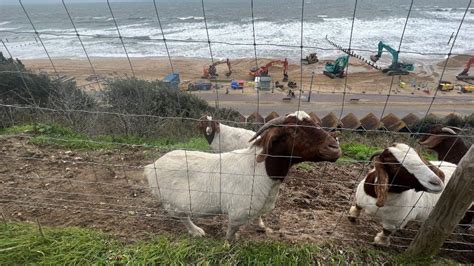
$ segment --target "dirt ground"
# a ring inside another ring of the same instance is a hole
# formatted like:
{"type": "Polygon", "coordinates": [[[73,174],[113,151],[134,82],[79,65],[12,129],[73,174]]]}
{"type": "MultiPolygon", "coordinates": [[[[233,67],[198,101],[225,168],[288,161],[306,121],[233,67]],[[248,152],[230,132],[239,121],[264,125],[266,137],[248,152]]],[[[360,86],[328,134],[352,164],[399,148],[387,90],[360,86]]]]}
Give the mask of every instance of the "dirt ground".
{"type": "MultiPolygon", "coordinates": [[[[159,157],[160,153],[149,149],[128,146],[122,149],[93,151],[69,151],[49,146],[39,147],[28,143],[29,136],[0,137],[0,208],[8,220],[33,221],[39,220],[42,225],[55,226],[76,226],[99,229],[117,236],[127,241],[139,239],[147,239],[154,235],[165,234],[176,236],[186,234],[185,227],[179,222],[168,217],[160,207],[158,201],[152,197],[142,176],[142,167],[159,157]]],[[[242,227],[239,233],[240,239],[261,240],[270,239],[288,242],[311,242],[320,243],[333,239],[348,245],[364,245],[374,248],[371,243],[376,233],[381,229],[380,225],[363,215],[357,225],[350,224],[346,217],[356,184],[363,178],[367,167],[359,163],[342,164],[318,163],[313,165],[312,169],[294,168],[280,189],[280,193],[275,209],[264,217],[264,221],[274,232],[266,234],[259,231],[255,225],[248,224],[242,227]]],[[[463,250],[463,252],[444,250],[442,254],[462,262],[474,262],[474,228],[467,232],[457,229],[443,248],[450,249],[463,250]]],[[[194,219],[197,225],[202,227],[211,238],[223,238],[225,230],[225,217],[194,219]]],[[[396,233],[392,241],[393,246],[385,250],[403,250],[400,246],[407,246],[419,225],[411,224],[404,230],[396,233]]]]}

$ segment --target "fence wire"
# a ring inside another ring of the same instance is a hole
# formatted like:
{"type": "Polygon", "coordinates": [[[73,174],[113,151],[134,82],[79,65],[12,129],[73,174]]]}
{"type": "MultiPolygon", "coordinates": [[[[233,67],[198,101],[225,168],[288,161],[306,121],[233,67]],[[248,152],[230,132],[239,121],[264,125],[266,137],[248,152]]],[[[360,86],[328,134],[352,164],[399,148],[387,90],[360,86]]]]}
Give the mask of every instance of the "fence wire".
{"type": "MultiPolygon", "coordinates": [[[[190,214],[194,220],[201,221],[201,217],[216,214],[198,211],[192,200],[199,195],[214,194],[220,199],[214,208],[223,209],[222,197],[236,196],[249,198],[248,215],[252,215],[252,202],[264,200],[267,196],[257,195],[255,180],[267,176],[256,173],[257,161],[253,163],[251,188],[248,194],[225,191],[222,179],[223,175],[244,178],[250,174],[232,171],[220,152],[208,150],[217,155],[219,166],[217,171],[197,170],[189,155],[201,150],[191,148],[183,144],[164,148],[149,144],[129,144],[117,141],[79,140],[55,136],[40,136],[7,132],[0,136],[0,142],[4,143],[0,156],[3,160],[0,164],[0,204],[3,217],[17,219],[23,209],[33,216],[37,215],[37,210],[51,210],[66,216],[81,213],[110,216],[116,219],[141,219],[166,222],[168,227],[174,227],[174,219],[158,206],[162,201],[162,194],[167,191],[187,194],[190,214]],[[177,149],[183,149],[186,169],[159,169],[153,164],[156,187],[146,184],[141,176],[146,164],[150,163],[165,153],[177,149]],[[43,143],[67,143],[66,148],[73,143],[84,142],[93,145],[113,145],[111,153],[87,152],[79,151],[77,157],[60,154],[61,148],[45,146],[45,152],[37,153],[30,151],[39,139],[43,143]],[[160,186],[158,170],[173,174],[185,172],[188,184],[182,189],[160,186]],[[217,191],[193,189],[191,179],[195,175],[208,176],[218,175],[219,187],[217,191]],[[107,168],[115,176],[106,178],[100,172],[107,168]],[[81,170],[93,171],[93,177],[83,177],[81,170]],[[127,160],[129,156],[136,156],[141,152],[148,155],[142,155],[139,160],[127,160]],[[127,194],[114,194],[113,189],[127,194]],[[53,174],[47,172],[52,169],[58,172],[53,174]],[[149,193],[155,189],[158,195],[149,193]]],[[[311,164],[310,170],[296,167],[288,174],[275,210],[269,213],[270,226],[275,225],[275,219],[286,219],[301,226],[281,226],[279,233],[289,235],[309,234],[315,239],[328,237],[347,242],[370,244],[379,226],[372,218],[359,217],[359,224],[348,225],[348,211],[354,200],[358,184],[364,179],[370,169],[371,160],[364,159],[339,162],[338,166],[351,167],[350,178],[341,179],[334,175],[342,173],[330,163],[311,164]],[[333,219],[319,226],[318,220],[323,218],[321,212],[333,219]],[[299,218],[291,220],[299,210],[312,219],[299,218]],[[308,195],[311,190],[318,195],[308,195]],[[319,195],[320,192],[333,195],[319,195]]],[[[253,48],[253,60],[258,71],[264,59],[258,57],[258,49],[266,47],[282,47],[298,50],[302,60],[305,48],[321,51],[339,51],[339,49],[304,44],[305,0],[301,0],[300,35],[300,45],[273,43],[258,43],[254,0],[249,0],[253,40],[251,43],[214,40],[209,28],[205,0],[200,0],[206,36],[203,40],[166,38],[160,15],[160,3],[153,0],[153,7],[161,34],[161,38],[150,37],[147,41],[131,36],[123,36],[110,1],[106,2],[118,36],[103,36],[81,33],[64,0],[61,4],[75,32],[54,32],[50,30],[37,30],[36,22],[31,19],[31,11],[19,0],[18,3],[33,31],[0,29],[0,33],[20,35],[34,35],[42,47],[54,73],[60,79],[60,73],[70,70],[90,70],[94,78],[92,82],[79,86],[85,88],[96,83],[100,90],[108,84],[99,78],[99,71],[115,71],[117,68],[99,67],[93,61],[82,38],[119,40],[133,77],[139,76],[127,49],[127,42],[140,40],[152,44],[163,42],[170,68],[173,73],[179,70],[172,57],[170,49],[174,44],[208,44],[210,64],[216,64],[213,45],[248,46],[253,48]],[[56,67],[42,36],[68,37],[75,36],[88,62],[88,67],[56,67]]],[[[195,124],[202,119],[179,115],[175,116],[67,108],[54,108],[41,106],[35,102],[25,105],[0,103],[1,110],[7,110],[13,125],[19,124],[12,115],[15,111],[39,112],[53,117],[61,114],[66,116],[77,115],[91,118],[101,116],[119,120],[141,118],[158,123],[168,122],[173,123],[189,122],[195,124]]],[[[447,55],[438,82],[434,82],[435,89],[442,83],[451,56],[456,55],[453,50],[471,6],[472,0],[468,2],[447,53],[421,52],[401,49],[415,0],[411,0],[397,49],[397,54],[413,54],[425,56],[447,55]]],[[[420,126],[412,132],[382,132],[392,138],[403,137],[411,147],[416,147],[417,139],[411,136],[436,136],[421,131],[436,100],[465,101],[443,96],[436,90],[428,99],[427,108],[422,117],[420,126]]],[[[472,228],[465,231],[455,230],[441,249],[447,252],[469,253],[474,251],[472,228]]],[[[414,221],[408,227],[400,229],[392,238],[396,248],[405,249],[414,236],[417,226],[423,221],[414,221]]],[[[325,93],[318,91],[318,95],[341,95],[341,104],[338,122],[342,121],[348,95],[349,64],[344,69],[345,74],[342,92],[325,93]]],[[[313,86],[314,73],[305,73],[301,60],[299,64],[300,75],[296,111],[302,110],[304,85],[303,80],[311,77],[310,92],[313,86]]],[[[354,27],[357,17],[358,1],[354,0],[352,12],[350,34],[347,49],[348,53],[375,51],[353,47],[354,27]]],[[[382,111],[379,120],[383,119],[391,99],[395,76],[391,76],[386,94],[366,93],[363,95],[384,96],[382,111]]],[[[218,117],[214,120],[222,124],[231,123],[240,127],[248,126],[253,129],[262,125],[262,121],[237,121],[218,117]]],[[[27,91],[31,92],[26,79],[33,74],[16,66],[16,70],[0,71],[4,73],[18,74],[27,91]]],[[[298,140],[295,133],[292,138],[290,154],[278,157],[289,158],[290,163],[301,158],[295,154],[295,144],[298,140]]],[[[461,132],[457,136],[472,143],[474,138],[466,121],[461,132]]],[[[411,208],[398,227],[405,223],[412,212],[423,207],[416,205],[423,195],[423,191],[414,205],[389,207],[411,208]]],[[[216,113],[222,109],[217,80],[214,83],[216,113]]],[[[230,152],[226,154],[258,157],[257,148],[241,152],[230,152]]],[[[260,114],[263,97],[257,88],[255,111],[260,114]]],[[[11,58],[22,56],[12,54],[6,42],[2,39],[3,48],[11,58]]],[[[400,168],[398,168],[390,185],[394,187],[401,186],[396,183],[400,168]]],[[[345,133],[355,133],[359,130],[341,127],[337,129],[345,133]]],[[[178,110],[183,112],[180,94],[176,91],[178,110]]],[[[412,99],[427,99],[419,95],[397,96],[412,99]]],[[[365,129],[363,134],[379,134],[380,130],[365,129]]],[[[326,86],[334,84],[316,80],[314,86],[326,86]]],[[[309,127],[295,123],[295,131],[309,127]]],[[[224,138],[219,134],[219,151],[224,138]]],[[[448,153],[454,149],[456,141],[448,149],[448,153]]],[[[335,127],[321,127],[330,132],[335,127]]],[[[380,83],[367,86],[381,88],[380,83]]],[[[365,158],[369,158],[371,152],[366,150],[365,158]]],[[[408,152],[400,163],[404,164],[408,152]]],[[[269,157],[276,156],[269,154],[261,154],[269,157]]],[[[41,217],[47,217],[46,211],[41,217]]],[[[459,224],[467,227],[471,224],[459,224]]],[[[448,137],[452,135],[436,135],[448,137]]]]}

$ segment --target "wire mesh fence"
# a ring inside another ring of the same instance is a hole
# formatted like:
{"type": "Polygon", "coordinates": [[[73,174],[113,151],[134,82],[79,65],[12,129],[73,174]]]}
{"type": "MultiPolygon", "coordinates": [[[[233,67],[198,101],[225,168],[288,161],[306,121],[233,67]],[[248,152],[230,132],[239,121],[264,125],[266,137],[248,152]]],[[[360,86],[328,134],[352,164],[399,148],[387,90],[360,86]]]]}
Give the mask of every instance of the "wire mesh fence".
{"type": "MultiPolygon", "coordinates": [[[[113,78],[103,78],[104,73],[116,73],[114,77],[122,77],[126,74],[139,78],[147,67],[140,66],[140,60],[131,55],[130,47],[137,41],[162,50],[171,72],[181,72],[180,53],[172,47],[204,46],[208,51],[208,58],[198,63],[213,64],[223,55],[222,47],[244,47],[253,55],[250,65],[258,69],[268,61],[258,50],[273,47],[292,51],[301,59],[307,51],[342,51],[321,41],[309,45],[305,22],[315,4],[307,1],[293,1],[296,10],[293,15],[299,26],[285,44],[257,37],[263,32],[256,14],[257,1],[251,0],[241,4],[248,6],[249,32],[241,31],[243,42],[224,40],[217,34],[208,11],[216,4],[202,0],[193,4],[202,19],[202,30],[197,38],[172,38],[173,32],[163,24],[164,4],[154,0],[147,3],[159,34],[144,37],[130,35],[127,26],[121,25],[123,10],[114,9],[118,4],[107,0],[101,14],[113,23],[108,35],[96,34],[84,29],[78,16],[74,15],[78,7],[62,0],[55,10],[71,27],[66,30],[44,29],[34,7],[20,1],[14,7],[20,9],[31,29],[0,29],[3,36],[1,51],[9,57],[22,59],[23,47],[39,46],[50,64],[42,68],[55,76],[54,82],[39,85],[57,87],[52,101],[48,97],[49,106],[33,99],[32,93],[40,81],[30,77],[36,74],[15,63],[14,68],[2,70],[2,74],[17,75],[27,94],[18,96],[22,102],[11,102],[5,97],[0,103],[2,126],[7,128],[0,137],[2,143],[0,179],[2,186],[0,203],[2,213],[7,219],[30,220],[37,218],[43,223],[54,225],[84,225],[102,228],[123,235],[133,232],[139,235],[147,232],[183,234],[185,227],[176,227],[176,218],[161,207],[168,203],[160,197],[162,192],[182,199],[183,205],[174,208],[188,208],[190,217],[208,233],[222,236],[221,224],[227,217],[218,213],[227,211],[228,197],[246,203],[243,209],[253,218],[259,216],[253,203],[267,200],[268,195],[258,193],[260,179],[269,177],[257,169],[260,152],[256,147],[221,154],[223,144],[232,137],[217,133],[218,148],[213,150],[206,145],[205,151],[214,154],[206,161],[196,159],[196,152],[202,150],[204,137],[195,128],[205,114],[211,114],[221,126],[226,124],[255,130],[261,127],[264,121],[239,120],[237,114],[227,109],[228,97],[219,87],[222,82],[216,80],[210,93],[171,91],[166,94],[155,96],[137,88],[144,84],[129,78],[132,93],[123,98],[102,92],[115,83],[113,78]],[[158,186],[159,175],[153,187],[143,176],[144,167],[172,150],[184,150],[177,168],[161,169],[171,175],[185,175],[186,184],[178,188],[174,184],[169,187],[158,186]],[[122,51],[127,63],[114,66],[99,66],[91,52],[90,43],[104,40],[122,51]],[[52,40],[71,37],[70,42],[75,56],[85,57],[86,63],[69,66],[54,63],[63,59],[52,56],[52,40]],[[76,71],[89,72],[88,81],[74,87],[89,91],[83,95],[65,87],[64,74],[76,71]],[[12,126],[53,123],[72,128],[80,133],[63,132],[41,125],[19,131],[8,131],[12,126]],[[154,97],[170,99],[174,106],[162,112],[158,105],[147,111],[154,97]],[[211,188],[193,187],[193,178],[204,176],[217,179],[211,188]],[[252,169],[235,169],[236,163],[228,159],[253,157],[252,169]],[[225,182],[230,177],[242,180],[246,193],[228,188],[225,182]],[[198,95],[215,105],[209,106],[189,103],[188,94],[198,95]],[[199,209],[202,197],[207,197],[205,212],[199,209]],[[133,143],[124,141],[123,136],[138,136],[133,143]],[[32,38],[36,41],[13,42],[15,38],[32,38]],[[165,143],[150,142],[143,139],[166,139],[165,143]],[[96,98],[102,99],[97,105],[89,102],[96,98]],[[194,104],[199,111],[189,111],[194,104]],[[112,99],[125,101],[119,105],[112,99]],[[202,218],[210,215],[218,218],[202,218]]],[[[295,103],[289,107],[265,107],[274,93],[252,90],[247,111],[259,114],[269,110],[284,113],[290,108],[294,111],[310,110],[323,115],[308,104],[307,92],[314,89],[313,101],[337,95],[331,106],[337,121],[343,120],[345,114],[357,110],[347,98],[376,97],[381,103],[370,110],[380,122],[392,108],[391,103],[395,99],[408,102],[410,107],[418,105],[421,122],[406,132],[396,132],[388,130],[349,128],[343,124],[323,127],[325,131],[342,130],[340,143],[363,140],[367,143],[376,142],[378,147],[387,147],[393,142],[403,142],[414,148],[418,147],[418,136],[437,137],[441,135],[426,132],[430,115],[436,104],[466,105],[469,113],[469,98],[440,94],[438,88],[445,78],[449,63],[459,42],[472,26],[472,1],[463,2],[462,16],[453,18],[457,25],[444,52],[404,49],[405,37],[417,30],[410,28],[413,13],[417,8],[417,1],[407,1],[402,30],[397,37],[397,55],[446,56],[436,77],[423,85],[431,88],[429,96],[422,93],[403,94],[397,88],[402,77],[395,75],[351,86],[351,77],[360,75],[359,56],[377,52],[361,45],[356,33],[360,28],[357,14],[367,12],[366,3],[355,0],[345,29],[350,33],[342,50],[350,56],[342,82],[337,84],[317,77],[313,85],[314,71],[300,62],[292,63],[293,80],[299,80],[295,103]]],[[[382,229],[375,219],[363,215],[357,224],[348,223],[349,209],[354,201],[358,185],[372,169],[372,150],[366,150],[360,157],[336,162],[305,163],[294,166],[281,186],[275,209],[265,214],[264,222],[275,231],[266,234],[275,239],[317,241],[333,239],[349,242],[372,244],[374,235],[382,229]]],[[[413,238],[420,222],[415,219],[407,227],[401,228],[412,212],[422,207],[416,205],[423,196],[423,191],[414,205],[390,206],[410,209],[397,227],[398,232],[392,235],[393,246],[404,250],[413,238]]],[[[474,249],[474,229],[456,229],[441,250],[470,255],[474,249]]],[[[291,162],[299,162],[297,133],[309,129],[321,129],[319,124],[306,125],[300,120],[290,126],[296,133],[292,135],[288,153],[280,156],[291,162]]],[[[455,137],[469,144],[473,142],[472,124],[466,117],[455,137]]],[[[259,233],[250,226],[245,226],[242,233],[245,237],[258,239],[259,233]]],[[[455,151],[459,142],[449,142],[445,155],[455,151]]],[[[399,167],[389,185],[398,186],[399,167]]],[[[408,152],[398,164],[404,165],[408,152]]],[[[12,91],[2,91],[3,96],[12,91]]]]}

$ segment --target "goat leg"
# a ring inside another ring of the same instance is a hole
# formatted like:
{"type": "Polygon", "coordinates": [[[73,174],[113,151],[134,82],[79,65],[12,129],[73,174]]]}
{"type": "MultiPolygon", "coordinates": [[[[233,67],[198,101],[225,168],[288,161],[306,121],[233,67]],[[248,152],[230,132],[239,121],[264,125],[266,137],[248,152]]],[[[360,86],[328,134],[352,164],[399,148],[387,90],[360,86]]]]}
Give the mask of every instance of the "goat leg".
{"type": "Polygon", "coordinates": [[[181,220],[185,225],[189,233],[193,236],[200,237],[205,236],[205,231],[201,228],[195,225],[191,220],[189,216],[181,218],[180,218],[181,220]]]}
{"type": "Polygon", "coordinates": [[[376,235],[374,239],[374,241],[376,245],[385,246],[389,246],[390,244],[390,236],[392,233],[392,231],[387,229],[383,228],[383,230],[376,235]]]}
{"type": "Polygon", "coordinates": [[[357,219],[360,215],[362,208],[356,204],[355,206],[351,206],[351,209],[350,207],[348,218],[351,223],[354,224],[357,222],[357,219]]]}

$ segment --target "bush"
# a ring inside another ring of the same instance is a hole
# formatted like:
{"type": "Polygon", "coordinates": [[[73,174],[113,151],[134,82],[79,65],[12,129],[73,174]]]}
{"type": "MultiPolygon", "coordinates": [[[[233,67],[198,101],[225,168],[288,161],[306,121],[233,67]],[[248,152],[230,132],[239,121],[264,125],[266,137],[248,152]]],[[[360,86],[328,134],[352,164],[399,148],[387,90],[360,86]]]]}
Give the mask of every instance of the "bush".
{"type": "Polygon", "coordinates": [[[238,112],[228,109],[217,109],[211,106],[205,101],[195,96],[169,87],[159,81],[147,81],[134,78],[129,78],[125,79],[120,79],[110,80],[105,88],[103,101],[107,103],[106,111],[119,114],[114,117],[117,119],[110,119],[110,115],[101,124],[106,126],[106,130],[124,135],[132,135],[142,137],[152,137],[179,138],[184,139],[197,133],[195,129],[196,120],[205,114],[210,114],[219,119],[232,120],[236,120],[238,116],[238,112]]]}
{"type": "Polygon", "coordinates": [[[20,60],[14,60],[11,58],[6,59],[0,51],[0,103],[10,105],[24,105],[30,107],[38,107],[55,109],[64,112],[46,112],[33,108],[28,109],[0,107],[0,126],[5,127],[15,124],[38,122],[44,121],[49,122],[54,121],[72,127],[77,130],[84,130],[84,115],[73,112],[68,112],[68,110],[90,110],[96,107],[96,101],[90,96],[83,91],[76,87],[75,82],[70,81],[66,82],[62,82],[58,80],[53,80],[46,74],[36,74],[27,70],[20,60]]]}

